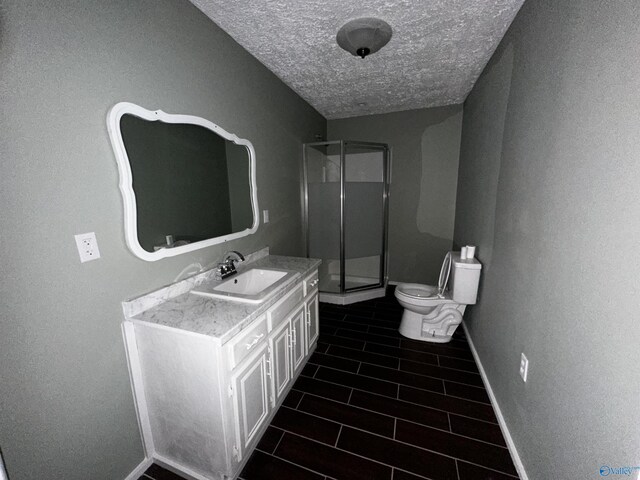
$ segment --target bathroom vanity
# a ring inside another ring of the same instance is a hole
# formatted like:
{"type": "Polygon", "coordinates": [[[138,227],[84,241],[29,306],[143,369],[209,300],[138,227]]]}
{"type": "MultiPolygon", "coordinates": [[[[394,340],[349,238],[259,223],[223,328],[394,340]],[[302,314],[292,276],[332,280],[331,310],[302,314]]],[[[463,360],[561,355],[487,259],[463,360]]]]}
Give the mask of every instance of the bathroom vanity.
{"type": "Polygon", "coordinates": [[[272,256],[265,249],[238,266],[238,273],[252,269],[272,269],[293,272],[262,303],[250,303],[195,294],[193,290],[208,292],[220,284],[209,271],[144,296],[123,303],[125,318],[123,328],[138,416],[147,458],[188,477],[201,480],[236,478],[315,347],[318,336],[318,303],[317,272],[320,261],[314,259],[272,256]]]}

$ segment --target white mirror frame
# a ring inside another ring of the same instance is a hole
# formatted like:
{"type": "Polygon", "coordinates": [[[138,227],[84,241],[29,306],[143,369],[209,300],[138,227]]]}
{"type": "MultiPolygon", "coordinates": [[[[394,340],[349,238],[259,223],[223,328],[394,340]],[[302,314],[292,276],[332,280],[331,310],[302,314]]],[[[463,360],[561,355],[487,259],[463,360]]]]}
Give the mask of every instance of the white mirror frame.
{"type": "Polygon", "coordinates": [[[203,118],[195,116],[178,114],[169,114],[160,110],[152,111],[129,102],[120,102],[111,108],[107,116],[107,128],[118,166],[120,180],[119,184],[124,206],[125,236],[128,247],[137,257],[147,261],[155,261],[163,258],[170,257],[215,245],[246,236],[256,232],[259,225],[259,215],[256,178],[255,151],[251,142],[228,132],[219,126],[203,118]],[[253,227],[241,231],[177,247],[160,249],[154,252],[149,252],[141,247],[138,239],[136,197],[133,188],[131,168],[120,129],[120,119],[125,114],[130,114],[149,121],[161,121],[166,123],[199,125],[236,144],[245,146],[249,152],[250,162],[250,194],[253,213],[253,227]]]}

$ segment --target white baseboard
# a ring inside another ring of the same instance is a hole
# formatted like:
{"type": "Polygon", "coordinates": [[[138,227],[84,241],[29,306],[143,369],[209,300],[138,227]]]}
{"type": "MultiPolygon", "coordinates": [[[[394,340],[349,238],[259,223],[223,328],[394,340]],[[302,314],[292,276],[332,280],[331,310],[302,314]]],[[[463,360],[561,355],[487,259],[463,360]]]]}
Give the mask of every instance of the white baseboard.
{"type": "Polygon", "coordinates": [[[145,471],[149,468],[153,462],[153,460],[149,458],[145,458],[124,480],[138,480],[139,477],[143,475],[145,471]]]}
{"type": "Polygon", "coordinates": [[[480,374],[494,410],[496,414],[497,419],[516,469],[521,480],[529,480],[522,462],[516,448],[506,423],[491,387],[482,364],[464,321],[462,324],[468,342],[474,358],[478,367],[480,374]]]}

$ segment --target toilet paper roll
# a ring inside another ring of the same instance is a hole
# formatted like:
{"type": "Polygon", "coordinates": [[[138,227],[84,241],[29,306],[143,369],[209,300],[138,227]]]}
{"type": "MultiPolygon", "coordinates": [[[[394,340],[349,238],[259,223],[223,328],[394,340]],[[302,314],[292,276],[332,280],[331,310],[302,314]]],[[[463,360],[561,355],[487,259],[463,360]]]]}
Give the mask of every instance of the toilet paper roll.
{"type": "Polygon", "coordinates": [[[468,251],[468,247],[464,246],[466,247],[462,247],[461,252],[461,260],[463,260],[467,259],[468,251]]]}
{"type": "Polygon", "coordinates": [[[466,247],[467,251],[467,255],[466,258],[469,259],[473,259],[475,255],[476,246],[472,246],[470,245],[466,247]]]}

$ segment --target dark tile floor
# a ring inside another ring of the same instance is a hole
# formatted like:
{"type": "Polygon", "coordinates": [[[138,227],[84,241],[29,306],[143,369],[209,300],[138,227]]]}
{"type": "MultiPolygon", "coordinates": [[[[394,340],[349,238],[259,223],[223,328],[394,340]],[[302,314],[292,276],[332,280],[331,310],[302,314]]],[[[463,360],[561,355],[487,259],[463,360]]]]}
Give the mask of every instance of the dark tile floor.
{"type": "MultiPolygon", "coordinates": [[[[320,338],[317,348],[240,475],[243,480],[293,479],[404,480],[430,479],[475,480],[506,480],[518,477],[463,332],[460,328],[449,344],[433,344],[405,339],[397,331],[402,311],[391,292],[386,297],[348,306],[320,304],[320,338]]],[[[180,478],[154,465],[145,474],[144,480],[172,480],[180,478]]]]}

